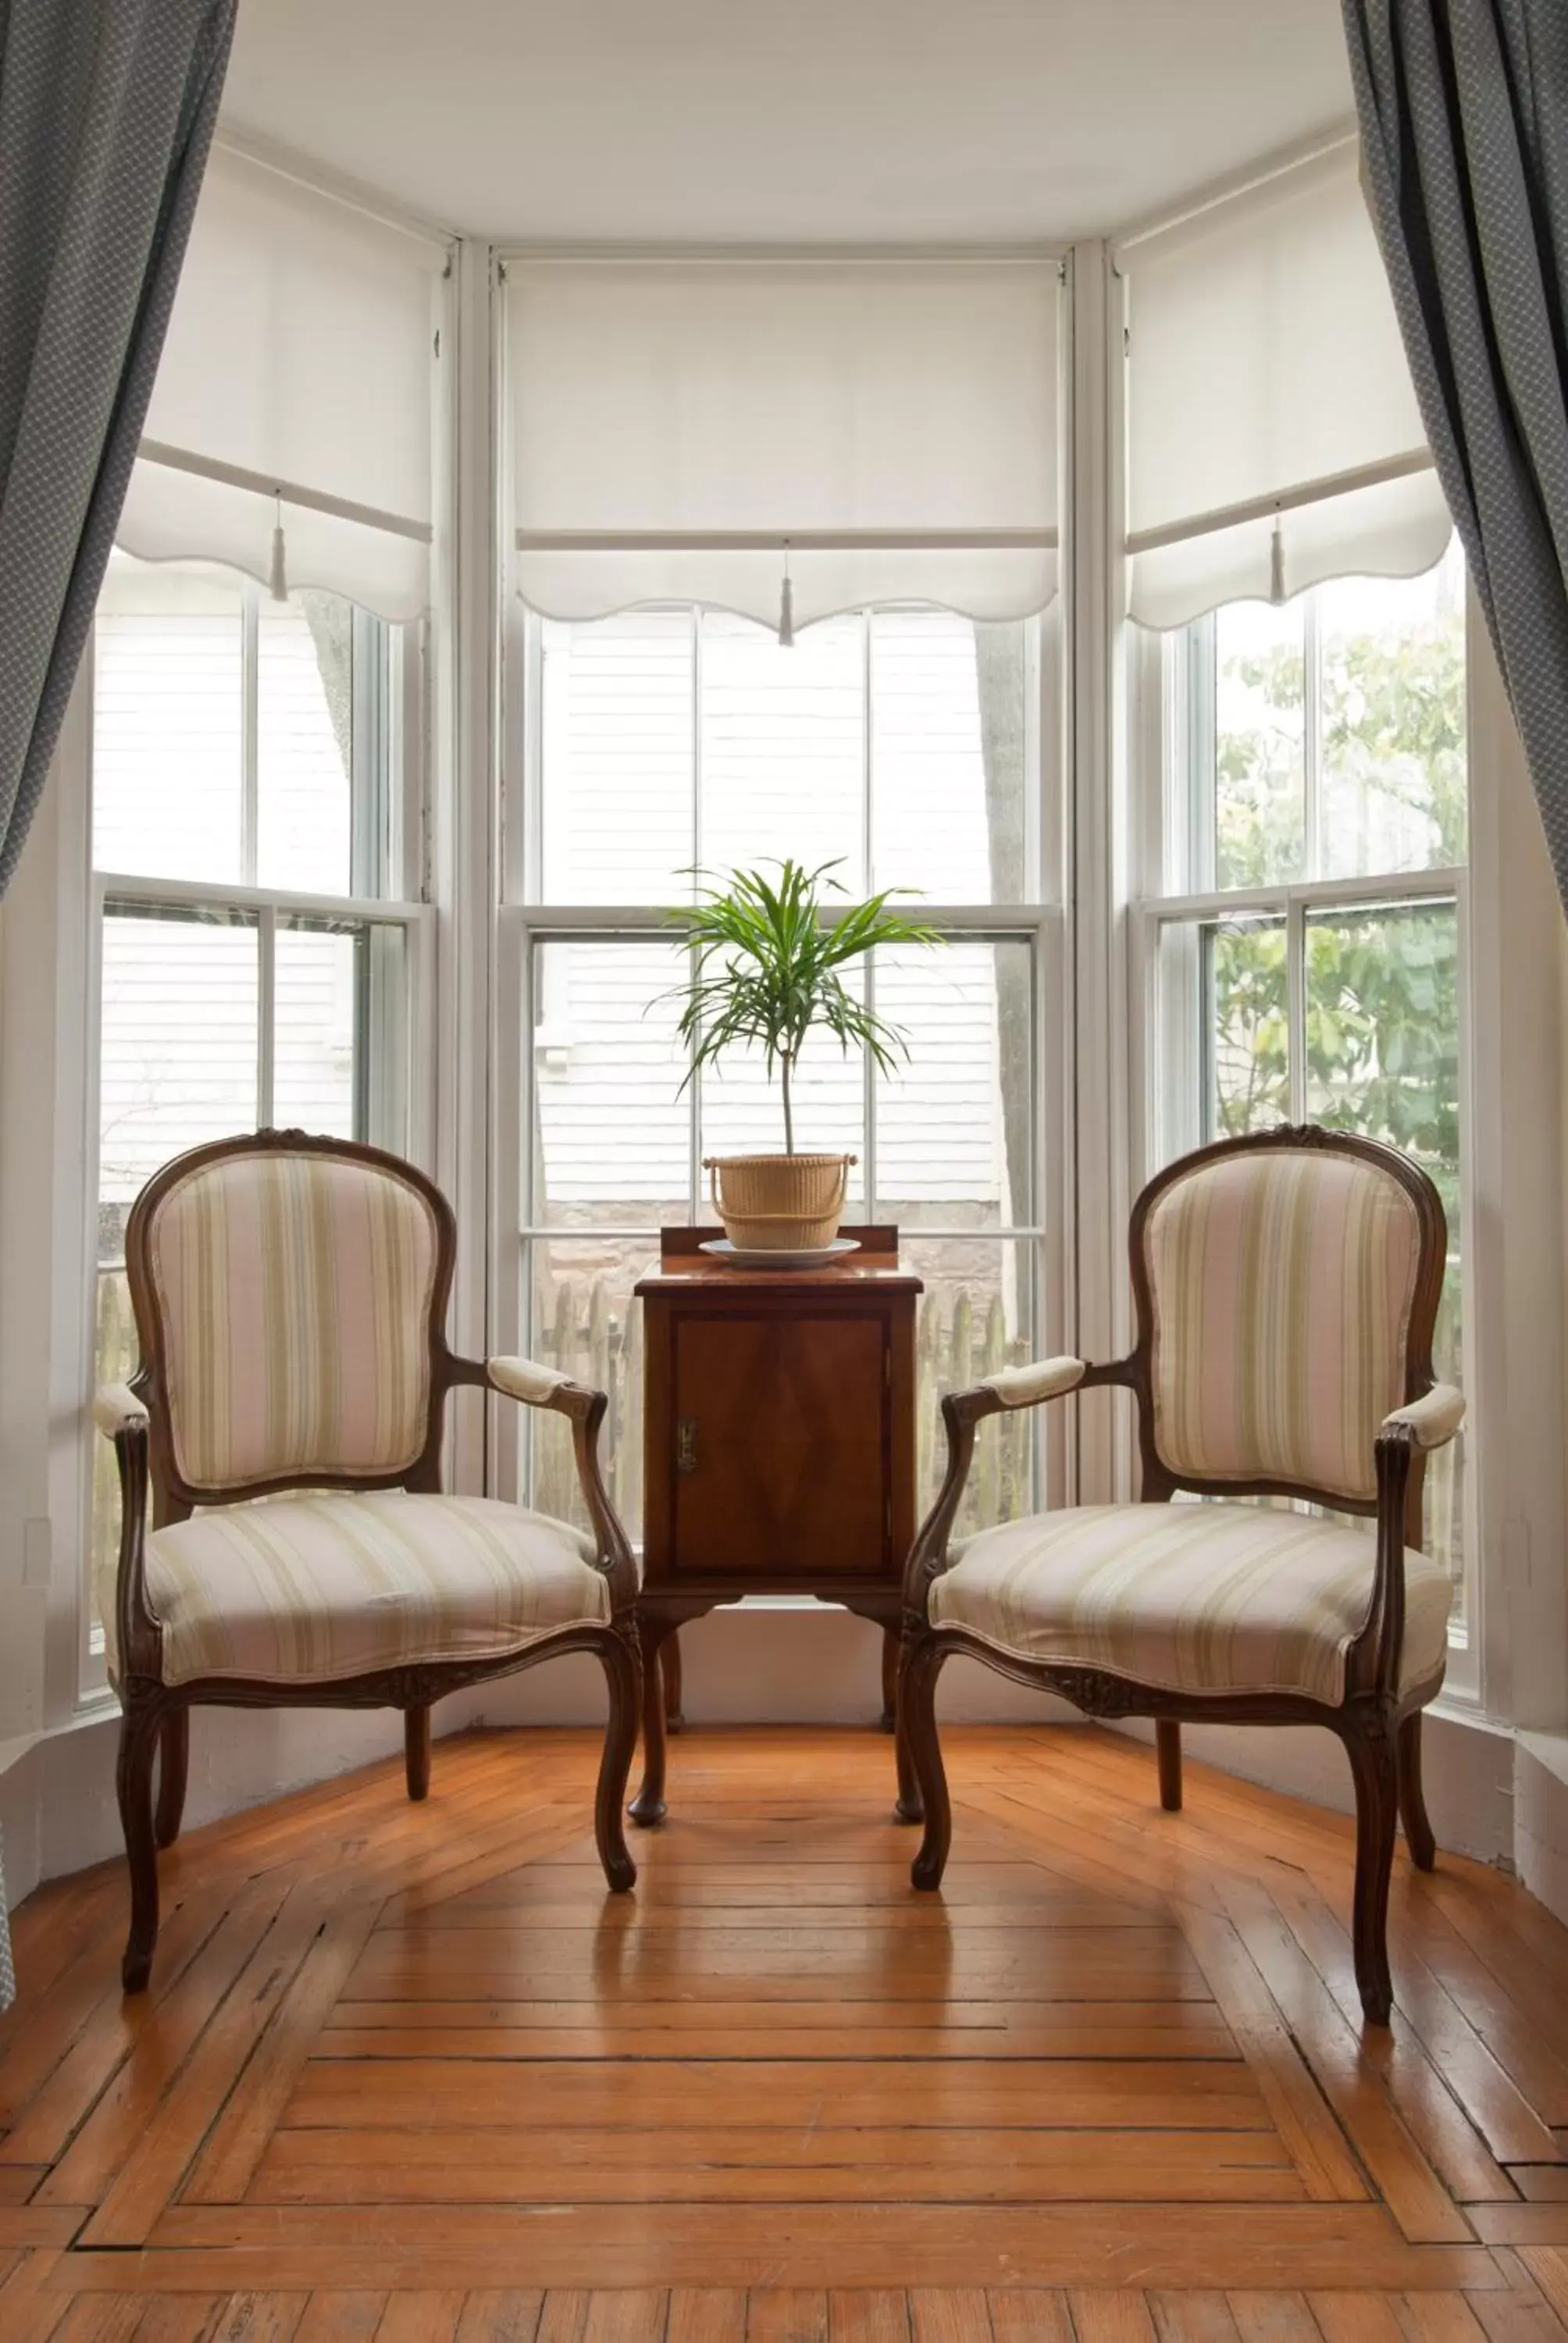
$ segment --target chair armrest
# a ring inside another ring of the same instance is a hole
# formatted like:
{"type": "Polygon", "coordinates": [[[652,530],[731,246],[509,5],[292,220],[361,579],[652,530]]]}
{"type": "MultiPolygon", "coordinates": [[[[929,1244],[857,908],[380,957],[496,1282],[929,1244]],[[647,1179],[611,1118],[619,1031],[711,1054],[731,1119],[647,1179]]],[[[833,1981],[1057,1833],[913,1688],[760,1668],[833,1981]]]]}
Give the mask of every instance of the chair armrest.
{"type": "Polygon", "coordinates": [[[148,1410],[125,1383],[102,1384],[95,1392],[93,1403],[94,1420],[98,1430],[112,1442],[122,1433],[148,1428],[148,1410]]]}
{"type": "Polygon", "coordinates": [[[1455,1436],[1463,1421],[1467,1406],[1463,1394],[1454,1386],[1439,1383],[1415,1400],[1390,1413],[1383,1421],[1379,1436],[1408,1434],[1422,1451],[1431,1451],[1444,1445],[1455,1436]]]}
{"type": "Polygon", "coordinates": [[[1012,1410],[1035,1405],[1072,1391],[1081,1383],[1087,1372],[1086,1363],[1073,1356],[1060,1355],[1000,1371],[982,1380],[977,1389],[992,1394],[1004,1410],[1012,1410]]]}
{"type": "Polygon", "coordinates": [[[500,1355],[486,1361],[486,1378],[491,1387],[521,1403],[533,1406],[548,1405],[556,1393],[570,1380],[562,1373],[519,1357],[500,1355]]]}

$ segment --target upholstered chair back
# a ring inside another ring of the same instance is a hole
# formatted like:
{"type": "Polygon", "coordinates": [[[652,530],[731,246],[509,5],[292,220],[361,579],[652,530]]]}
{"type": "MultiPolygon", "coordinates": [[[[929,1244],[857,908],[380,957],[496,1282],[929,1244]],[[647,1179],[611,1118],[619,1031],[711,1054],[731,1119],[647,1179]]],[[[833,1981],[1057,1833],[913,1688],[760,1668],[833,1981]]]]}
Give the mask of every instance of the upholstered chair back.
{"type": "Polygon", "coordinates": [[[1221,1149],[1189,1159],[1147,1190],[1133,1227],[1134,1272],[1142,1264],[1153,1449],[1161,1465],[1178,1481],[1303,1485],[1365,1508],[1375,1497],[1374,1441],[1382,1417],[1411,1396],[1412,1363],[1425,1374],[1443,1248],[1442,1205],[1430,1182],[1391,1151],[1316,1132],[1310,1138],[1221,1149]]]}
{"type": "Polygon", "coordinates": [[[265,1135],[183,1158],[150,1185],[134,1212],[126,1244],[149,1399],[156,1418],[160,1396],[173,1474],[190,1494],[241,1493],[273,1483],[387,1479],[411,1467],[427,1446],[431,1390],[433,1311],[450,1274],[438,1199],[417,1175],[390,1158],[302,1143],[294,1147],[265,1135]]]}

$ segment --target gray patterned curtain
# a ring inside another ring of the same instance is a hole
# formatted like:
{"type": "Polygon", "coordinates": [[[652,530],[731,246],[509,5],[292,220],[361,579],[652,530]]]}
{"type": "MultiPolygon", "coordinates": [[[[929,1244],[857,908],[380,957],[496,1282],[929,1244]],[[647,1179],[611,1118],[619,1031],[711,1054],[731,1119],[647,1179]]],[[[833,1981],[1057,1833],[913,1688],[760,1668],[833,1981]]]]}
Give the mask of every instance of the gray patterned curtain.
{"type": "MultiPolygon", "coordinates": [[[[42,789],[83,649],[147,406],[213,129],[233,34],[236,0],[0,0],[0,895],[12,879],[42,789]]],[[[0,1875],[0,2009],[15,1995],[3,1871],[0,1875]]]]}
{"type": "Polygon", "coordinates": [[[1568,0],[1342,0],[1363,148],[1363,175],[1429,441],[1469,562],[1527,754],[1562,897],[1568,906],[1568,347],[1563,332],[1568,278],[1568,0]]]}
{"type": "Polygon", "coordinates": [[[0,0],[0,895],[13,876],[42,788],[86,637],[146,408],[213,129],[233,32],[236,0],[0,0]]]}

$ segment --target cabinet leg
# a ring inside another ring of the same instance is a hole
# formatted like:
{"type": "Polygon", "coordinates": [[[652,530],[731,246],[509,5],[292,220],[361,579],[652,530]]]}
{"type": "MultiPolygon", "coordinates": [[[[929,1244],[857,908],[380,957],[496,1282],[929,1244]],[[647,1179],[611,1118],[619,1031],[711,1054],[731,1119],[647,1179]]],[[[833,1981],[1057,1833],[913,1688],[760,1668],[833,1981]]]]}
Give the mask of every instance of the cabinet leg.
{"type": "Polygon", "coordinates": [[[889,1733],[895,1732],[898,1703],[898,1684],[900,1653],[900,1633],[897,1626],[884,1626],[881,1659],[881,1683],[882,1712],[879,1721],[880,1730],[889,1733]]]}
{"type": "Polygon", "coordinates": [[[668,1730],[672,1733],[682,1729],[685,1720],[682,1712],[682,1661],[678,1630],[672,1631],[662,1647],[660,1660],[663,1681],[665,1720],[668,1730]]]}
{"type": "Polygon", "coordinates": [[[642,1628],[644,1657],[643,1691],[643,1778],[639,1788],[628,1809],[632,1821],[644,1827],[652,1827],[666,1815],[666,1682],[664,1656],[669,1634],[644,1622],[642,1628]]]}

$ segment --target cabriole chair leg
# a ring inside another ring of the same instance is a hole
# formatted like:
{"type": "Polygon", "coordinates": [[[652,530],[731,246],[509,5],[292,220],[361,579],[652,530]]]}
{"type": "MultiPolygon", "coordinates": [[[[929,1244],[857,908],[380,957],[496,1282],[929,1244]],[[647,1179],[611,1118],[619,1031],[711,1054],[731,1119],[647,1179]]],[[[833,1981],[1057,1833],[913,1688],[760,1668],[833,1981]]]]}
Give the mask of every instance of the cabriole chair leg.
{"type": "Polygon", "coordinates": [[[186,1794],[189,1744],[189,1708],[181,1705],[170,1708],[164,1717],[159,1742],[158,1787],[155,1820],[155,1834],[157,1848],[170,1848],[179,1838],[186,1794]]]}
{"type": "Polygon", "coordinates": [[[1428,1872],[1434,1868],[1436,1850],[1434,1836],[1425,1805],[1422,1770],[1422,1713],[1417,1709],[1399,1726],[1397,1757],[1400,1809],[1411,1859],[1418,1868],[1428,1872]]]}
{"type": "MultiPolygon", "coordinates": [[[[644,1664],[635,1623],[610,1633],[600,1648],[609,1695],[609,1708],[596,1798],[596,1843],[607,1880],[613,1892],[625,1893],[636,1884],[637,1867],[626,1843],[623,1817],[628,1785],[644,1706],[644,1664]]],[[[648,1664],[654,1699],[662,1699],[664,1690],[657,1654],[648,1664]]]]}
{"type": "Polygon", "coordinates": [[[129,1872],[131,1907],[129,1929],[122,1964],[122,1984],[126,1994],[139,1993],[146,1988],[158,1932],[157,1852],[153,1802],[153,1772],[163,1721],[156,1707],[149,1704],[128,1707],[122,1717],[116,1772],[116,1787],[129,1872]]]}
{"type": "Polygon", "coordinates": [[[405,1749],[407,1790],[410,1801],[422,1802],[428,1795],[431,1763],[431,1713],[429,1704],[409,1707],[405,1713],[405,1749]]]}
{"type": "Polygon", "coordinates": [[[1356,1975],[1365,2016],[1372,2024],[1387,2026],[1392,2016],[1392,1990],[1387,1947],[1387,1912],[1398,1811],[1398,1778],[1392,1704],[1374,1704],[1347,1720],[1343,1735],[1355,1784],[1357,1826],[1352,1935],[1356,1975]]]}
{"type": "Polygon", "coordinates": [[[1155,1725],[1157,1763],[1160,1796],[1162,1810],[1178,1813],[1182,1807],[1182,1759],[1180,1722],[1161,1718],[1155,1725]]]}
{"type": "Polygon", "coordinates": [[[935,1719],[936,1686],[946,1654],[936,1635],[926,1634],[906,1643],[900,1668],[898,1710],[900,1732],[915,1777],[924,1815],[924,1837],[911,1868],[912,1885],[922,1890],[940,1887],[952,1836],[950,1803],[935,1719]]]}

